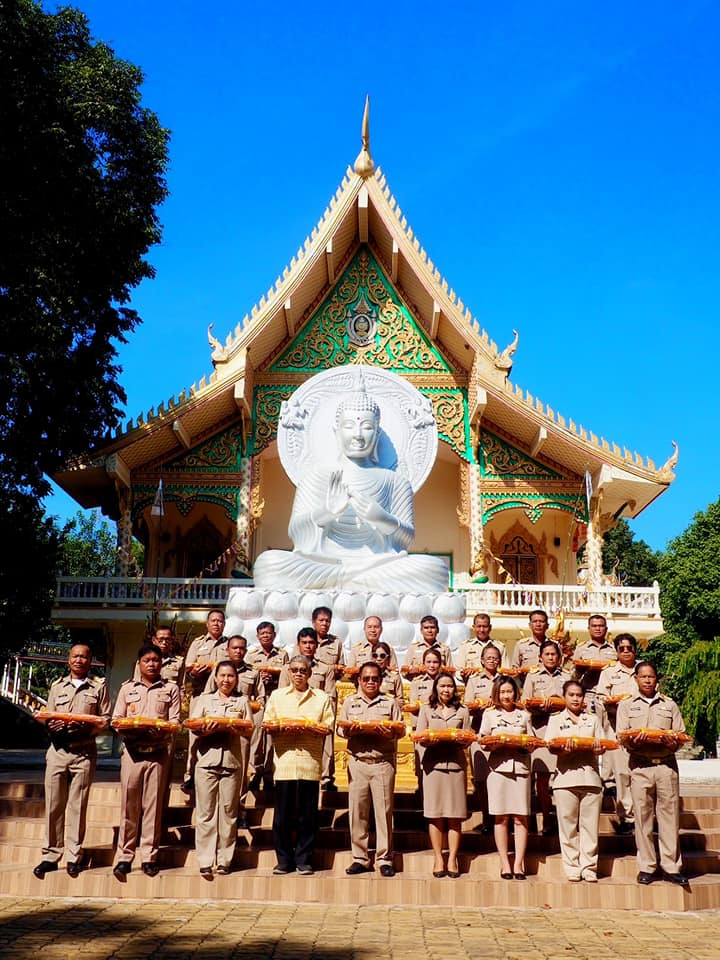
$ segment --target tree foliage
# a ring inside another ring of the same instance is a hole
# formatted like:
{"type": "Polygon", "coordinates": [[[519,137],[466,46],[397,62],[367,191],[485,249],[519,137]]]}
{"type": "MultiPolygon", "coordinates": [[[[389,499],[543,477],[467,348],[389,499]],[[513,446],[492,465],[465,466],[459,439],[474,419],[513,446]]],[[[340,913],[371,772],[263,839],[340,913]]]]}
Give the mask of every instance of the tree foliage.
{"type": "Polygon", "coordinates": [[[0,484],[44,495],[48,489],[44,476],[89,447],[119,420],[124,395],[117,378],[116,346],[139,321],[136,312],[127,306],[132,288],[154,273],[144,254],[161,238],[156,208],[165,196],[166,134],[154,114],[140,106],[141,71],[116,57],[108,46],[92,40],[85,15],[69,7],[49,15],[33,0],[5,0],[0,8],[0,113],[4,122],[0,143],[0,232],[6,241],[0,259],[0,322],[5,338],[0,360],[0,484]]]}
{"type": "Polygon", "coordinates": [[[720,731],[720,500],[696,515],[688,528],[670,543],[667,550],[660,558],[659,575],[661,590],[661,607],[666,633],[649,644],[648,655],[664,678],[664,690],[679,702],[687,724],[698,740],[708,747],[713,746],[720,731]]]}
{"type": "Polygon", "coordinates": [[[98,509],[87,513],[79,510],[72,519],[66,523],[60,534],[60,547],[58,561],[58,573],[70,576],[104,577],[114,575],[116,556],[116,536],[114,531],[102,517],[98,509]]]}
{"type": "Polygon", "coordinates": [[[47,14],[36,0],[4,0],[0,5],[0,237],[0,330],[0,525],[4,553],[0,559],[0,644],[7,646],[11,635],[31,631],[46,618],[58,544],[52,525],[41,516],[40,500],[50,490],[45,476],[88,449],[119,421],[124,395],[118,381],[117,346],[140,320],[128,305],[132,289],[154,272],[144,255],[161,238],[156,209],[166,195],[167,134],[154,114],[140,105],[141,70],[115,57],[111,48],[92,39],[85,15],[69,7],[47,14]]]}
{"type": "Polygon", "coordinates": [[[604,535],[603,546],[603,571],[608,574],[616,569],[620,581],[632,586],[650,586],[658,577],[660,553],[655,551],[643,540],[637,540],[626,520],[620,520],[617,525],[604,535]]]}

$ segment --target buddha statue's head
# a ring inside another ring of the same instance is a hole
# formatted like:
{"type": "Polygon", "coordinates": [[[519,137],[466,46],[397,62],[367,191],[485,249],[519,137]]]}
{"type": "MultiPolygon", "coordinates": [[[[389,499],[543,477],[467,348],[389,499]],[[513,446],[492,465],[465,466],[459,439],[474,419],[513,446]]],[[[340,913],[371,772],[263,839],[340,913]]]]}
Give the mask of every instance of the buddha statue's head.
{"type": "Polygon", "coordinates": [[[377,448],[379,437],[380,409],[376,401],[367,393],[362,372],[360,372],[354,389],[346,394],[338,405],[336,412],[336,435],[340,452],[350,459],[356,461],[368,461],[377,464],[377,448]]]}

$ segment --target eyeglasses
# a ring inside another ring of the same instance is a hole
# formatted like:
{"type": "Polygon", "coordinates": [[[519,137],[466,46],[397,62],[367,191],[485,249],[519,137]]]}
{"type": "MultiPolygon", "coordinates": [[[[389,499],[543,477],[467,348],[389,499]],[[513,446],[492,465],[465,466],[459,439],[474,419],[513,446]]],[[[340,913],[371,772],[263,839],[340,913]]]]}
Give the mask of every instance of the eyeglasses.
{"type": "Polygon", "coordinates": [[[294,668],[290,667],[288,671],[292,673],[303,674],[308,675],[308,671],[304,668],[294,668]]]}
{"type": "Polygon", "coordinates": [[[388,655],[385,653],[377,653],[373,655],[374,659],[380,660],[384,660],[388,659],[388,655]]]}
{"type": "Polygon", "coordinates": [[[634,652],[634,648],[630,646],[619,646],[617,649],[618,652],[634,652]]]}
{"type": "Polygon", "coordinates": [[[380,683],[380,678],[375,675],[370,676],[366,675],[359,678],[363,682],[380,683]]]}

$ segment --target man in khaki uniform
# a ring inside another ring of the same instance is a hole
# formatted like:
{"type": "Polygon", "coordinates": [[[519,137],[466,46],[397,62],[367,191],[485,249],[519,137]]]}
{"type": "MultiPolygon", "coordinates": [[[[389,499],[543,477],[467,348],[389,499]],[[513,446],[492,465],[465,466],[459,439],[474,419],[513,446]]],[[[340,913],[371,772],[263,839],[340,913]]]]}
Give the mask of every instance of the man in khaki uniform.
{"type": "MultiPolygon", "coordinates": [[[[276,646],[276,633],[274,625],[268,621],[264,621],[257,625],[258,646],[251,649],[246,658],[247,663],[260,673],[267,698],[278,688],[281,670],[288,662],[288,654],[285,650],[276,646]]],[[[256,740],[254,733],[251,745],[251,763],[254,773],[248,785],[249,789],[258,790],[263,782],[265,790],[274,788],[272,771],[273,767],[273,756],[272,739],[262,729],[264,709],[257,715],[259,733],[256,740]]]]}
{"type": "Polygon", "coordinates": [[[420,622],[420,637],[409,644],[401,673],[411,677],[423,672],[424,655],[428,649],[434,649],[439,652],[442,664],[448,666],[453,666],[452,655],[449,646],[438,639],[439,627],[437,618],[432,615],[425,615],[420,622]]]}
{"type": "MultiPolygon", "coordinates": [[[[174,653],[174,639],[171,627],[166,625],[157,625],[151,643],[158,647],[162,654],[162,662],[160,674],[161,679],[177,684],[180,689],[182,698],[182,687],[184,676],[184,655],[174,653]]],[[[170,759],[166,769],[167,778],[163,792],[163,811],[167,810],[169,803],[172,772],[175,750],[176,736],[171,736],[167,742],[168,755],[170,759]]],[[[136,662],[133,674],[133,680],[140,680],[139,664],[136,662]]]]}
{"type": "MultiPolygon", "coordinates": [[[[261,729],[259,725],[266,699],[264,684],[259,673],[245,662],[248,641],[242,636],[234,635],[227,642],[227,659],[235,668],[237,675],[237,691],[246,697],[250,705],[257,704],[260,708],[252,714],[254,728],[250,745],[245,744],[245,762],[241,784],[237,824],[240,829],[248,828],[247,816],[245,807],[248,789],[247,776],[247,759],[257,741],[261,729]]],[[[208,678],[204,693],[215,693],[218,687],[214,670],[208,678]]]]}
{"type": "MultiPolygon", "coordinates": [[[[309,730],[307,733],[278,733],[273,735],[275,754],[274,774],[276,794],[273,822],[273,841],[278,863],[272,872],[276,875],[288,874],[296,870],[302,875],[313,874],[312,858],[318,826],[319,784],[322,766],[322,738],[309,730]],[[293,827],[297,832],[293,840],[293,827]]],[[[305,656],[297,655],[290,660],[287,670],[291,686],[280,686],[268,699],[265,717],[266,721],[275,721],[300,719],[330,727],[335,720],[329,696],[322,690],[310,687],[311,664],[305,656]]],[[[314,639],[315,632],[312,628],[304,628],[311,631],[314,639]]]]}
{"type": "MultiPolygon", "coordinates": [[[[329,632],[332,620],[332,611],[327,607],[321,606],[314,609],[312,613],[312,625],[317,635],[318,643],[314,657],[320,662],[333,666],[335,679],[341,677],[344,660],[342,642],[329,632]]],[[[323,768],[321,782],[322,790],[333,792],[337,791],[334,779],[335,768],[334,747],[334,732],[324,741],[323,768]]],[[[337,695],[334,691],[332,695],[334,713],[337,714],[337,695]]]]}
{"type": "MultiPolygon", "coordinates": [[[[383,630],[383,625],[380,617],[372,615],[366,618],[363,625],[364,639],[353,644],[347,658],[347,667],[357,667],[373,659],[373,650],[376,644],[380,641],[383,630]]],[[[389,643],[391,653],[388,667],[393,670],[398,670],[397,657],[392,647],[389,643]]]]}
{"type": "MultiPolygon", "coordinates": [[[[596,694],[604,704],[608,728],[614,732],[616,728],[617,706],[607,702],[608,698],[622,696],[631,699],[637,692],[637,685],[635,681],[635,669],[637,657],[637,640],[629,633],[621,633],[615,639],[615,647],[618,660],[617,664],[611,664],[602,670],[596,689],[596,694]]],[[[618,819],[615,829],[618,834],[634,833],[634,814],[630,784],[629,754],[624,748],[620,748],[607,753],[603,758],[603,770],[614,777],[616,788],[616,812],[618,819]]]]}
{"type": "Polygon", "coordinates": [[[501,655],[501,662],[506,665],[507,659],[505,645],[500,641],[496,641],[491,638],[491,620],[488,614],[480,613],[473,618],[472,631],[473,635],[462,642],[454,659],[456,665],[465,683],[473,670],[483,670],[482,656],[485,649],[489,644],[494,645],[499,651],[501,655]]]}
{"type": "Polygon", "coordinates": [[[545,639],[548,626],[548,617],[544,610],[532,610],[529,616],[529,625],[531,633],[530,637],[519,640],[516,644],[512,654],[511,667],[515,669],[528,668],[538,665],[540,657],[540,648],[545,639]]]}
{"type": "MultiPolygon", "coordinates": [[[[610,662],[615,660],[616,652],[612,644],[607,641],[607,625],[606,618],[601,615],[591,615],[588,620],[589,639],[574,650],[573,660],[590,660],[610,662]]],[[[575,663],[574,678],[580,680],[585,694],[586,703],[589,705],[597,699],[597,687],[600,677],[601,669],[580,667],[575,663]]]]}
{"type": "MultiPolygon", "coordinates": [[[[162,818],[162,793],[169,760],[167,746],[168,734],[160,730],[129,730],[123,733],[124,747],[121,760],[121,810],[116,863],[113,869],[116,878],[122,880],[130,873],[132,861],[139,842],[143,873],[150,877],[156,876],[160,869],[157,860],[162,818]]],[[[147,643],[138,652],[140,679],[127,681],[121,685],[113,713],[113,719],[135,716],[178,723],[180,719],[180,695],[178,686],[160,678],[162,656],[159,648],[147,643]]]]}
{"type": "Polygon", "coordinates": [[[348,750],[349,814],[353,862],[345,871],[350,876],[372,871],[368,851],[371,808],[374,813],[376,837],[376,860],[382,876],[391,878],[395,873],[392,861],[392,819],[396,764],[397,736],[390,730],[369,734],[353,732],[351,724],[355,722],[376,721],[400,721],[401,712],[397,701],[380,693],[381,669],[370,661],[360,666],[359,691],[345,698],[338,723],[338,733],[348,736],[348,750]]]}
{"type": "MultiPolygon", "coordinates": [[[[679,838],[680,799],[678,765],[674,754],[679,745],[672,737],[665,743],[640,743],[629,749],[632,800],[635,812],[635,835],[639,872],[636,880],[643,885],[652,883],[657,877],[658,860],[653,839],[654,818],[657,820],[661,871],[663,879],[685,887],[689,885],[687,879],[681,872],[681,856],[679,838]]],[[[656,668],[646,661],[636,665],[635,677],[638,690],[633,699],[623,701],[618,705],[616,727],[618,734],[631,729],[644,728],[685,732],[685,725],[679,709],[674,701],[658,693],[656,668]]]]}
{"type": "MultiPolygon", "coordinates": [[[[46,756],[45,791],[46,819],[46,842],[42,852],[42,861],[32,871],[41,880],[46,873],[57,870],[65,842],[67,846],[66,870],[69,876],[76,879],[83,867],[83,840],[85,835],[87,806],[97,758],[96,736],[100,729],[90,724],[54,719],[47,722],[51,743],[46,756]]],[[[91,714],[108,719],[110,715],[110,698],[105,680],[89,677],[92,656],[89,646],[78,644],[71,647],[68,659],[69,675],[54,682],[49,691],[47,711],[76,714],[91,714]]]]}
{"type": "MultiPolygon", "coordinates": [[[[190,703],[196,697],[202,694],[212,670],[217,662],[227,657],[227,638],[223,635],[225,626],[225,616],[222,610],[214,609],[209,612],[206,623],[207,633],[192,641],[186,653],[184,663],[184,678],[190,689],[190,703]]],[[[185,774],[181,788],[185,794],[191,793],[193,788],[193,777],[197,739],[196,735],[189,731],[188,736],[188,751],[185,774]]]]}

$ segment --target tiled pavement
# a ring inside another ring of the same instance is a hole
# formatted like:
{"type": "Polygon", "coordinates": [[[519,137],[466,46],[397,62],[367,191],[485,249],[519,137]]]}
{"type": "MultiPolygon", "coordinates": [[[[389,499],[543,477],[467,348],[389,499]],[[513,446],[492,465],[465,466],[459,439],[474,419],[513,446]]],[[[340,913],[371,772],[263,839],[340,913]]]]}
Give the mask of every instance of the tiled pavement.
{"type": "Polygon", "coordinates": [[[357,908],[291,904],[250,904],[234,901],[131,901],[25,898],[0,898],[0,956],[19,960],[95,960],[157,958],[164,960],[260,960],[266,958],[321,960],[478,960],[491,957],[506,960],[612,960],[716,960],[720,955],[720,910],[698,914],[633,914],[628,911],[512,910],[362,907],[357,908]]]}

